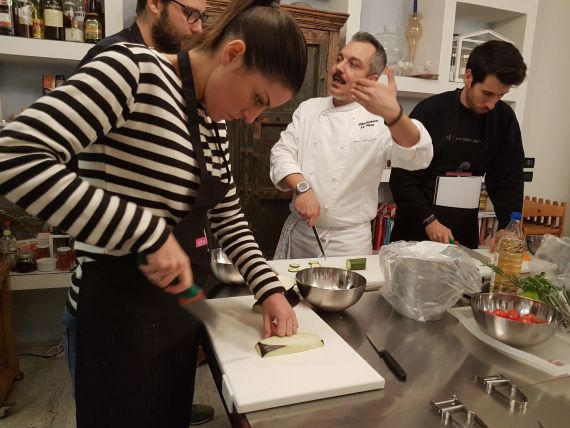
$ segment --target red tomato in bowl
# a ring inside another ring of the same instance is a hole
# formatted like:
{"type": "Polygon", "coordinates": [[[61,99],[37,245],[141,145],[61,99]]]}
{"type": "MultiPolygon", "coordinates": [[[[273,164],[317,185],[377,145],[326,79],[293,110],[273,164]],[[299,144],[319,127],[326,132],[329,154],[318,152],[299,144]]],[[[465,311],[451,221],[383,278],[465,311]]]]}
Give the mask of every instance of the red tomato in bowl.
{"type": "Polygon", "coordinates": [[[510,309],[512,310],[507,311],[506,316],[507,319],[514,321],[519,321],[521,317],[520,316],[519,312],[515,309],[510,309]]]}
{"type": "Polygon", "coordinates": [[[491,315],[498,316],[496,317],[506,318],[506,313],[504,310],[500,309],[493,309],[495,310],[491,311],[491,315]]]}

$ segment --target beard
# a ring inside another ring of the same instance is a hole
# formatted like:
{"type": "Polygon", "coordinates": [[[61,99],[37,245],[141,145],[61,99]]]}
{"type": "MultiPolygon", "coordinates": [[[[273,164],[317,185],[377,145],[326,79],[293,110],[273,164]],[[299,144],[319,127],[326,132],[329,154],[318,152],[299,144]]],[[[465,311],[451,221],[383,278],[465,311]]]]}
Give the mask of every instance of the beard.
{"type": "Polygon", "coordinates": [[[164,8],[160,14],[157,21],[153,25],[151,30],[156,49],[162,53],[173,54],[179,52],[182,40],[174,34],[173,34],[169,20],[168,8],[164,8]]]}

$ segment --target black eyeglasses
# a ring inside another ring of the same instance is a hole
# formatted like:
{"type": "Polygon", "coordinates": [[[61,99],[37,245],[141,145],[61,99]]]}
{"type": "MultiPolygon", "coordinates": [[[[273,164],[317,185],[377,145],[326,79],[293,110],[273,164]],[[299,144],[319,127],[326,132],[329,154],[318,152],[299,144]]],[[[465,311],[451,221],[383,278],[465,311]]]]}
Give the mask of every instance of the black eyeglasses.
{"type": "Polygon", "coordinates": [[[199,19],[203,23],[205,23],[209,17],[210,16],[204,13],[201,13],[198,11],[188,7],[176,0],[170,0],[180,6],[184,12],[187,17],[187,23],[189,24],[193,24],[197,22],[199,19]]]}

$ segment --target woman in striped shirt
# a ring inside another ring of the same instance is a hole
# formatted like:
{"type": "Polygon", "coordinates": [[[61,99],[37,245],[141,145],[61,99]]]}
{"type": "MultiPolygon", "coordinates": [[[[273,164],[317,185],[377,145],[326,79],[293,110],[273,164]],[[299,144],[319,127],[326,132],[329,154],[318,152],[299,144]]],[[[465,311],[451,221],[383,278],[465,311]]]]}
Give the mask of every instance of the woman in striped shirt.
{"type": "Polygon", "coordinates": [[[163,55],[141,45],[122,43],[105,49],[59,88],[36,102],[0,133],[0,193],[29,212],[67,231],[77,240],[76,248],[84,258],[78,315],[78,355],[76,379],[77,426],[188,426],[195,371],[195,356],[199,326],[178,306],[175,295],[204,279],[203,265],[205,246],[201,236],[206,215],[222,247],[241,272],[264,311],[264,335],[289,335],[297,331],[296,315],[282,294],[284,289],[263,258],[243,216],[230,171],[224,120],[243,119],[250,124],[263,110],[283,104],[299,91],[304,78],[307,60],[305,41],[293,17],[268,0],[234,0],[192,47],[176,55],[163,55]],[[65,164],[80,152],[79,176],[66,169],[65,164]],[[145,253],[147,264],[137,268],[136,255],[145,253]]]}

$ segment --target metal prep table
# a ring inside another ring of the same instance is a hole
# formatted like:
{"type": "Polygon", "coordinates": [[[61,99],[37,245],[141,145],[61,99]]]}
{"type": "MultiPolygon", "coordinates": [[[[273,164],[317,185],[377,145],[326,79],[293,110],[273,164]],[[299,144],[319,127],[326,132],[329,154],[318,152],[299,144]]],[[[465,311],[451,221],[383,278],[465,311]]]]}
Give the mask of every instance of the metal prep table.
{"type": "MultiPolygon", "coordinates": [[[[320,316],[373,367],[386,379],[385,389],[285,406],[244,414],[227,413],[233,427],[281,427],[304,426],[361,428],[372,427],[440,427],[440,418],[429,406],[430,400],[439,401],[448,400],[454,394],[490,427],[537,428],[539,419],[544,428],[557,428],[570,426],[570,376],[555,377],[512,358],[488,346],[473,336],[452,316],[446,313],[440,321],[422,323],[404,318],[394,312],[378,291],[368,291],[355,305],[340,313],[319,312],[320,316]],[[527,397],[529,402],[524,415],[509,411],[509,406],[492,395],[488,395],[471,380],[473,375],[487,376],[499,373],[506,375],[527,397]],[[366,331],[377,331],[376,335],[408,373],[408,382],[401,382],[391,373],[366,338],[366,331]]],[[[206,337],[203,344],[219,393],[221,390],[221,373],[206,337]]],[[[216,297],[225,297],[247,294],[247,288],[234,286],[223,290],[216,297]]]]}

